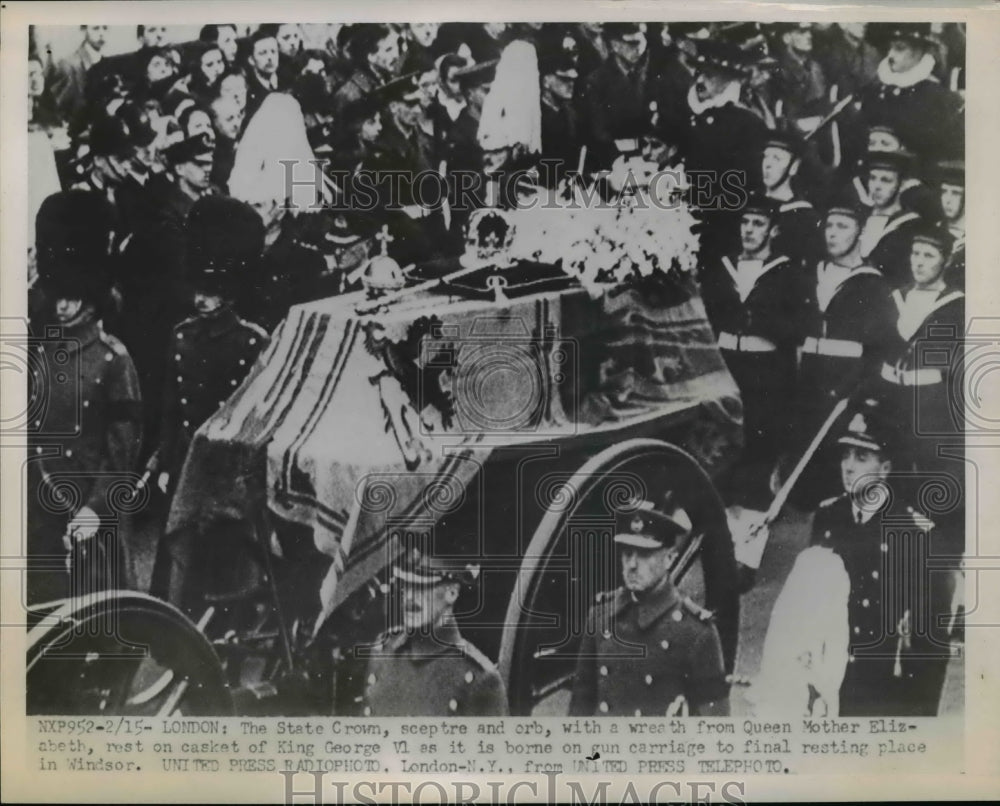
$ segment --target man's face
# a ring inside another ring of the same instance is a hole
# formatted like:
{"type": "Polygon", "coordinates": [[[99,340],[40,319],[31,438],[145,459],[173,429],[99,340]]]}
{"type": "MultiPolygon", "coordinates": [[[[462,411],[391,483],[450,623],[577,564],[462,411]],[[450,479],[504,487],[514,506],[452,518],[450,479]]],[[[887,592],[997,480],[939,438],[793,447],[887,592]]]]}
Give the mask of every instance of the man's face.
{"type": "Polygon", "coordinates": [[[278,49],[281,54],[287,57],[295,56],[299,51],[301,44],[301,33],[298,24],[283,24],[278,28],[277,39],[278,49]]]}
{"type": "Polygon", "coordinates": [[[884,208],[892,204],[897,197],[900,185],[900,175],[895,171],[886,169],[876,168],[869,171],[867,190],[874,206],[878,209],[884,208]]]}
{"type": "Polygon", "coordinates": [[[232,98],[220,98],[212,104],[213,124],[216,131],[220,136],[232,140],[237,140],[244,118],[244,110],[232,98]]]}
{"type": "Polygon", "coordinates": [[[903,73],[915,67],[923,57],[924,51],[914,43],[907,40],[898,39],[892,41],[888,55],[888,63],[890,71],[897,73],[903,73]]]}
{"type": "Polygon", "coordinates": [[[93,48],[99,52],[105,45],[108,25],[93,25],[91,26],[83,26],[84,36],[85,41],[93,48]]]}
{"type": "Polygon", "coordinates": [[[882,152],[896,152],[901,150],[901,142],[893,133],[883,130],[872,130],[868,136],[868,150],[882,152]]]}
{"type": "Polygon", "coordinates": [[[229,98],[241,109],[245,109],[247,96],[247,87],[245,78],[240,73],[235,73],[229,75],[224,78],[220,86],[220,95],[224,98],[229,98]]]}
{"type": "Polygon", "coordinates": [[[213,162],[211,155],[190,161],[180,163],[175,166],[176,173],[186,181],[194,190],[203,191],[208,189],[213,162]]]}
{"type": "Polygon", "coordinates": [[[446,615],[451,612],[453,606],[458,597],[459,587],[457,583],[446,582],[433,585],[416,585],[405,583],[402,588],[402,613],[404,628],[408,631],[428,630],[440,624],[446,615]]]}
{"type": "Polygon", "coordinates": [[[574,93],[575,81],[573,77],[564,75],[559,73],[554,73],[545,76],[546,85],[554,96],[559,99],[564,101],[572,99],[574,93]]]}
{"type": "Polygon", "coordinates": [[[390,72],[394,70],[400,57],[399,36],[395,31],[390,31],[390,33],[378,42],[374,51],[369,56],[369,62],[374,66],[386,72],[390,72]]]}
{"type": "Polygon", "coordinates": [[[436,39],[439,28],[439,23],[414,23],[409,26],[415,40],[421,45],[428,48],[436,39]]]}
{"type": "Polygon", "coordinates": [[[844,446],[841,461],[841,477],[844,491],[856,499],[860,499],[864,497],[865,492],[872,484],[887,478],[891,469],[891,463],[878,452],[855,446],[844,446]]]}
{"type": "Polygon", "coordinates": [[[799,29],[801,28],[790,31],[784,35],[784,40],[787,46],[793,51],[800,54],[806,54],[811,53],[813,48],[812,33],[812,29],[799,29]]]}
{"type": "Polygon", "coordinates": [[[423,73],[418,80],[418,86],[421,93],[421,97],[420,104],[423,109],[427,110],[437,97],[439,86],[437,71],[431,70],[423,73]]]}
{"type": "Polygon", "coordinates": [[[45,80],[44,69],[40,61],[33,59],[29,61],[28,70],[28,93],[29,97],[38,97],[43,93],[45,80]]]}
{"type": "Polygon", "coordinates": [[[623,546],[621,552],[621,559],[623,583],[627,590],[634,593],[639,593],[651,590],[659,584],[667,574],[672,558],[672,551],[665,548],[651,549],[646,549],[629,546],[623,546]]]}
{"type": "Polygon", "coordinates": [[[941,275],[945,264],[945,255],[934,245],[922,242],[915,242],[911,247],[910,262],[911,273],[917,286],[928,286],[937,281],[941,275]]]}
{"type": "Polygon", "coordinates": [[[671,159],[673,155],[674,149],[659,137],[652,135],[641,138],[641,154],[644,161],[657,165],[659,167],[664,167],[671,159]]]}
{"type": "Polygon", "coordinates": [[[83,309],[83,301],[79,299],[59,298],[54,301],[54,311],[57,322],[64,325],[74,322],[80,315],[83,309]]]}
{"type": "Polygon", "coordinates": [[[941,193],[941,206],[946,220],[951,221],[955,221],[959,219],[964,212],[964,187],[955,185],[942,184],[941,193]]]}
{"type": "Polygon", "coordinates": [[[252,62],[254,67],[261,75],[269,77],[276,72],[278,64],[278,45],[275,37],[268,37],[258,40],[254,45],[252,55],[252,62]]]}
{"type": "Polygon", "coordinates": [[[222,297],[216,294],[210,294],[197,291],[194,294],[194,307],[197,312],[202,315],[206,315],[215,312],[223,305],[223,301],[222,297]]]}
{"type": "Polygon", "coordinates": [[[770,219],[764,215],[752,212],[742,215],[740,230],[742,248],[746,254],[756,254],[766,245],[771,234],[772,226],[770,219]]]}
{"type": "Polygon", "coordinates": [[[854,248],[860,235],[861,229],[859,222],[853,217],[837,213],[833,213],[827,216],[824,232],[825,242],[828,257],[835,260],[844,256],[851,252],[854,248]]]}
{"type": "Polygon", "coordinates": [[[166,41],[167,27],[160,25],[154,25],[152,26],[145,26],[142,38],[142,45],[146,47],[161,47],[166,41]]]}
{"type": "Polygon", "coordinates": [[[646,39],[644,33],[638,32],[637,33],[627,34],[621,37],[612,40],[611,45],[612,51],[624,62],[630,66],[638,62],[644,54],[646,46],[646,39]]]}
{"type": "Polygon", "coordinates": [[[164,55],[160,54],[155,54],[148,62],[146,73],[148,82],[153,83],[167,79],[174,75],[174,67],[172,61],[164,55]]]}
{"type": "Polygon", "coordinates": [[[381,115],[377,113],[371,117],[362,121],[359,129],[359,135],[361,140],[367,143],[371,143],[377,140],[382,131],[381,115]]]}
{"type": "Polygon", "coordinates": [[[224,72],[226,68],[225,62],[221,50],[217,49],[212,49],[203,54],[200,61],[202,72],[208,85],[214,85],[224,72]]]}
{"type": "Polygon", "coordinates": [[[416,124],[420,114],[421,106],[419,101],[398,100],[391,103],[391,110],[394,118],[404,127],[409,128],[416,124]]]}
{"type": "Polygon", "coordinates": [[[224,57],[227,63],[232,64],[236,58],[237,54],[238,46],[236,30],[231,26],[222,26],[218,28],[217,45],[224,57]]]}
{"type": "Polygon", "coordinates": [[[189,137],[195,137],[204,134],[214,137],[214,131],[211,119],[208,113],[198,108],[190,114],[187,121],[186,134],[189,137]]]}
{"type": "Polygon", "coordinates": [[[731,75],[708,68],[701,70],[696,74],[694,83],[696,96],[699,101],[703,103],[719,95],[728,85],[732,80],[731,75]]]}
{"type": "Polygon", "coordinates": [[[128,159],[113,155],[103,155],[99,156],[95,156],[93,162],[95,167],[100,175],[107,184],[116,184],[122,181],[127,174],[129,163],[128,159]]]}
{"type": "Polygon", "coordinates": [[[791,153],[782,148],[772,147],[766,147],[762,159],[762,175],[765,188],[770,190],[781,185],[789,174],[794,159],[791,153]]]}

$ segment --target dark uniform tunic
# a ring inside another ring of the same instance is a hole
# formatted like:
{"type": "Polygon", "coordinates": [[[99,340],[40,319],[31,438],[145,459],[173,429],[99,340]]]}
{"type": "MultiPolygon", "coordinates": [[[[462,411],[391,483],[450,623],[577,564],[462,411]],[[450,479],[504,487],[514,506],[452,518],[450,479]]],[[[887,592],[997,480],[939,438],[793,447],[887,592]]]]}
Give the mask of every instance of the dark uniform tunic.
{"type": "Polygon", "coordinates": [[[680,598],[675,589],[666,585],[639,600],[623,588],[603,595],[589,613],[578,659],[569,713],[578,716],[663,716],[669,713],[683,713],[679,708],[682,701],[695,713],[701,705],[726,699],[728,695],[720,639],[709,613],[680,598]]]}
{"type": "Polygon", "coordinates": [[[165,380],[164,415],[160,446],[160,467],[171,474],[175,482],[194,432],[223,405],[247,375],[259,354],[268,345],[269,337],[261,327],[240,319],[231,307],[227,306],[213,315],[192,317],[178,324],[173,331],[173,340],[167,362],[169,371],[165,380]]]}
{"type": "Polygon", "coordinates": [[[865,231],[872,225],[873,217],[869,218],[862,235],[862,256],[869,264],[880,270],[891,288],[897,288],[909,282],[911,278],[909,262],[914,232],[920,225],[920,216],[915,212],[902,209],[888,218],[885,222],[878,239],[871,244],[865,244],[865,231]]]}
{"type": "Polygon", "coordinates": [[[840,693],[840,716],[935,715],[948,649],[934,646],[926,636],[933,611],[926,581],[928,575],[926,564],[934,524],[910,507],[896,513],[887,509],[874,513],[867,522],[858,524],[850,498],[846,494],[823,502],[817,511],[812,528],[812,544],[830,548],[842,558],[851,583],[848,613],[850,636],[850,655],[840,693]],[[909,623],[909,639],[901,642],[899,626],[904,617],[909,623]]]}
{"type": "Polygon", "coordinates": [[[794,198],[779,205],[777,218],[778,230],[773,243],[775,253],[786,255],[803,266],[813,266],[822,256],[823,242],[819,216],[812,203],[804,199],[794,198]]]}
{"type": "Polygon", "coordinates": [[[816,282],[811,283],[804,309],[804,335],[797,391],[800,439],[807,444],[840,398],[851,395],[863,380],[877,378],[892,336],[896,314],[886,282],[880,272],[869,266],[856,267],[832,289],[818,283],[827,264],[817,266],[816,282]]]}
{"type": "Polygon", "coordinates": [[[740,390],[744,414],[744,454],[735,480],[736,489],[767,496],[767,479],[780,450],[788,444],[791,434],[782,404],[794,394],[795,348],[800,338],[799,308],[803,297],[801,268],[784,255],[747,267],[735,258],[726,257],[702,273],[701,282],[707,313],[716,332],[723,357],[740,390]],[[740,274],[742,270],[751,269],[751,274],[740,274]]]}
{"type": "Polygon", "coordinates": [[[508,712],[506,693],[502,678],[492,662],[475,647],[463,639],[454,623],[449,621],[430,633],[409,634],[402,631],[394,631],[385,635],[369,661],[362,713],[366,716],[505,716],[508,712]]]}
{"type": "MultiPolygon", "coordinates": [[[[118,548],[110,541],[107,549],[125,551],[126,523],[118,506],[124,483],[131,483],[141,439],[141,402],[138,379],[131,358],[120,341],[104,332],[99,322],[93,321],[72,329],[58,329],[54,338],[39,342],[39,365],[48,371],[29,378],[31,400],[43,399],[46,405],[34,423],[28,449],[27,493],[28,604],[64,597],[70,594],[69,578],[65,569],[62,537],[67,524],[81,507],[88,506],[107,524],[116,524],[118,548]],[[57,490],[73,490],[61,505],[57,490]]],[[[121,578],[105,582],[126,588],[129,580],[121,578]]]]}

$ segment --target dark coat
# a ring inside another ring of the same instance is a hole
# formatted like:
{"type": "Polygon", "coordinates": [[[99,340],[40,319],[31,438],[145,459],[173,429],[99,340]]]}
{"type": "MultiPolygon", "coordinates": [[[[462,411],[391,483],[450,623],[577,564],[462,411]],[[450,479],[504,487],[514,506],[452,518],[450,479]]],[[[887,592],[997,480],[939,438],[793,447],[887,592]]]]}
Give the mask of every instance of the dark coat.
{"type": "Polygon", "coordinates": [[[964,104],[960,96],[943,87],[936,79],[930,78],[909,87],[896,87],[877,82],[863,92],[861,102],[861,120],[865,127],[878,123],[890,125],[924,164],[932,164],[945,159],[959,159],[964,157],[964,104]]]}
{"type": "Polygon", "coordinates": [[[681,696],[693,713],[708,703],[723,701],[728,697],[720,638],[708,612],[681,600],[676,591],[665,587],[639,602],[624,588],[604,594],[589,612],[579,654],[569,713],[575,716],[665,716],[681,696]]]}
{"type": "Polygon", "coordinates": [[[910,257],[914,233],[920,226],[920,217],[917,213],[903,209],[889,219],[878,241],[864,257],[869,264],[880,270],[891,287],[898,288],[911,282],[910,257]]]}
{"type": "Polygon", "coordinates": [[[493,663],[475,647],[463,639],[454,622],[448,622],[430,634],[411,635],[401,631],[391,632],[383,636],[368,662],[363,710],[364,716],[505,716],[508,712],[506,693],[502,678],[493,663]]]}
{"type": "Polygon", "coordinates": [[[178,324],[173,330],[173,343],[165,360],[169,368],[164,385],[163,420],[160,436],[160,468],[170,473],[172,480],[176,480],[194,432],[225,403],[247,375],[259,354],[268,344],[269,336],[261,327],[240,319],[230,307],[226,307],[213,316],[194,316],[178,324]]]}
{"type": "Polygon", "coordinates": [[[128,353],[120,341],[104,332],[99,322],[93,321],[55,336],[38,340],[38,366],[47,368],[46,373],[34,373],[29,378],[29,399],[45,399],[28,444],[27,493],[28,602],[34,603],[69,595],[68,578],[60,559],[66,554],[61,539],[67,523],[83,505],[93,509],[105,522],[116,525],[119,544],[124,542],[121,499],[122,485],[136,480],[128,475],[134,472],[141,439],[141,397],[136,372],[128,353]],[[32,569],[32,563],[44,563],[46,558],[56,561],[52,570],[32,569]],[[62,503],[56,491],[69,489],[73,491],[62,503]]]}
{"type": "Polygon", "coordinates": [[[848,616],[850,635],[850,658],[840,692],[840,716],[935,715],[940,694],[940,658],[930,662],[925,656],[931,648],[926,638],[933,609],[925,580],[929,575],[926,566],[927,552],[936,535],[934,524],[912,508],[875,513],[866,524],[855,523],[850,497],[843,495],[823,502],[816,513],[812,530],[812,544],[830,548],[842,558],[850,581],[848,616]],[[908,647],[900,642],[899,623],[907,610],[912,634],[908,647]]]}

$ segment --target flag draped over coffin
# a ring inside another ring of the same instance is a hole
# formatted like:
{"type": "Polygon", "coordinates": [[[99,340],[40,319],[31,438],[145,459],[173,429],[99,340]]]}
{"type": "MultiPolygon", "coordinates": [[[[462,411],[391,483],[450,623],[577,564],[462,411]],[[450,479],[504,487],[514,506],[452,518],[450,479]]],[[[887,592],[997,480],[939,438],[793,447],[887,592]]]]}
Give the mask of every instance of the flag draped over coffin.
{"type": "Polygon", "coordinates": [[[467,485],[496,447],[527,442],[579,439],[590,430],[607,430],[695,406],[697,423],[676,440],[710,468],[719,465],[741,438],[739,394],[724,364],[698,297],[653,309],[628,290],[595,301],[579,290],[532,295],[495,304],[422,293],[375,314],[357,315],[358,294],[294,307],[242,386],[195,435],[178,487],[166,531],[195,527],[207,536],[218,519],[254,521],[254,509],[265,503],[274,515],[309,528],[317,549],[335,560],[320,595],[327,613],[390,560],[385,554],[387,525],[432,520],[460,500],[467,485]]]}

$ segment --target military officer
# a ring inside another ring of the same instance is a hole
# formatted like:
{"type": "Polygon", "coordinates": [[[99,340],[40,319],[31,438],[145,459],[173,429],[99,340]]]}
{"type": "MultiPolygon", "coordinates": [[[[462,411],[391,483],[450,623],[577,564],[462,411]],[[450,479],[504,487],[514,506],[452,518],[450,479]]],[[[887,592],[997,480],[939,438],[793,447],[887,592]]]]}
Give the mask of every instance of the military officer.
{"type": "Polygon", "coordinates": [[[141,400],[135,367],[123,344],[103,330],[100,313],[109,292],[108,263],[114,213],[104,196],[97,191],[71,190],[50,195],[41,205],[35,222],[40,291],[44,294],[43,319],[38,323],[37,369],[29,379],[32,409],[40,412],[29,439],[27,541],[28,564],[27,599],[29,604],[80,594],[98,587],[128,587],[129,579],[124,573],[127,522],[114,505],[134,468],[141,440],[141,400]],[[67,574],[66,551],[73,551],[73,575],[67,574]],[[83,562],[86,556],[100,562],[83,562]]]}
{"type": "Polygon", "coordinates": [[[919,225],[920,215],[903,204],[902,192],[904,181],[912,163],[912,156],[904,151],[869,151],[865,161],[866,188],[872,207],[870,215],[865,220],[860,239],[861,255],[882,272],[890,286],[896,289],[909,281],[909,251],[914,229],[919,225]]]}
{"type": "Polygon", "coordinates": [[[474,586],[479,572],[478,566],[461,561],[434,557],[414,549],[393,572],[402,587],[402,625],[383,634],[368,662],[363,707],[364,716],[504,716],[509,712],[504,684],[494,664],[481,652],[461,636],[454,617],[454,607],[462,588],[474,586]]]}
{"type": "Polygon", "coordinates": [[[872,399],[864,401],[853,413],[838,442],[841,448],[840,474],[843,494],[821,502],[814,519],[811,544],[832,549],[843,561],[851,585],[847,609],[849,632],[849,656],[840,690],[839,716],[932,715],[936,714],[948,648],[935,643],[930,631],[943,598],[929,587],[939,575],[926,572],[927,544],[935,540],[935,524],[912,508],[894,504],[890,487],[897,436],[890,424],[893,415],[872,399]]]}
{"type": "Polygon", "coordinates": [[[863,259],[859,241],[867,211],[850,193],[831,202],[824,219],[825,260],[820,262],[809,280],[803,312],[803,340],[797,390],[800,439],[806,445],[840,398],[851,395],[864,379],[877,379],[892,335],[895,312],[888,285],[880,272],[863,259]]]}
{"type": "Polygon", "coordinates": [[[195,315],[179,323],[173,329],[165,386],[160,442],[157,456],[160,473],[157,482],[163,492],[177,479],[191,438],[200,425],[222,406],[247,375],[259,354],[268,344],[269,336],[260,326],[240,319],[234,307],[236,291],[255,271],[263,249],[264,230],[261,218],[249,205],[231,198],[208,196],[194,203],[187,221],[187,273],[194,292],[195,315]]]}
{"type": "Polygon", "coordinates": [[[622,587],[602,595],[588,614],[585,631],[580,648],[569,711],[576,716],[654,716],[694,714],[728,716],[728,694],[720,638],[709,613],[681,596],[668,576],[677,541],[690,532],[691,524],[686,512],[670,503],[669,496],[658,511],[652,502],[644,501],[617,513],[615,544],[621,547],[622,587]]]}
{"type": "Polygon", "coordinates": [[[779,225],[779,204],[762,193],[749,198],[743,209],[741,221],[741,252],[725,257],[717,264],[704,267],[700,276],[707,314],[716,331],[723,356],[739,387],[744,409],[744,453],[735,471],[733,494],[748,498],[741,503],[761,509],[767,506],[769,494],[766,484],[779,450],[788,443],[788,422],[778,402],[790,399],[794,391],[795,349],[800,336],[799,313],[803,294],[801,267],[774,247],[779,225]]]}

